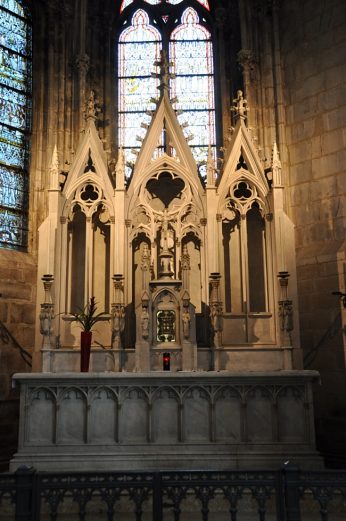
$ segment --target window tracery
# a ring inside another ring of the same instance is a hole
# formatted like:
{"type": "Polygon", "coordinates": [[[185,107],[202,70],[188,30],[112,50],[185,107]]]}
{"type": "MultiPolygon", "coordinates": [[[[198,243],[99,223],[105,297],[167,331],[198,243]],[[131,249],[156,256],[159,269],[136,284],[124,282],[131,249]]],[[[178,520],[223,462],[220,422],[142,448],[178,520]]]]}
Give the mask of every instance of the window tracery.
{"type": "MultiPolygon", "coordinates": [[[[123,0],[120,10],[121,12],[127,7],[132,4],[133,0],[123,0]]],[[[208,0],[196,0],[204,7],[209,10],[209,5],[208,0]]],[[[148,3],[152,5],[157,5],[163,2],[161,1],[163,0],[144,0],[148,3]]],[[[166,0],[167,3],[174,5],[180,4],[183,0],[166,0]]]]}
{"type": "Polygon", "coordinates": [[[31,109],[31,28],[29,14],[23,2],[14,0],[0,0],[0,96],[1,112],[0,135],[0,246],[18,248],[25,247],[27,242],[28,179],[28,145],[27,136],[30,129],[31,109]]]}

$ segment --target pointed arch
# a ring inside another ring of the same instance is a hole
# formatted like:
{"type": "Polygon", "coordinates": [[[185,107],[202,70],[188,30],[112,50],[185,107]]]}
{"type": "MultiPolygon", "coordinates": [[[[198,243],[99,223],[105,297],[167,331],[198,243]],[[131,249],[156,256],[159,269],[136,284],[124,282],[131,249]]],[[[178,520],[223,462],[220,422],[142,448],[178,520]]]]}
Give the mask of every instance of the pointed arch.
{"type": "Polygon", "coordinates": [[[23,1],[4,0],[0,1],[0,23],[2,27],[0,53],[0,94],[1,112],[0,135],[0,246],[19,249],[27,246],[28,222],[28,182],[29,148],[28,135],[30,131],[31,121],[31,25],[30,14],[23,1]]]}

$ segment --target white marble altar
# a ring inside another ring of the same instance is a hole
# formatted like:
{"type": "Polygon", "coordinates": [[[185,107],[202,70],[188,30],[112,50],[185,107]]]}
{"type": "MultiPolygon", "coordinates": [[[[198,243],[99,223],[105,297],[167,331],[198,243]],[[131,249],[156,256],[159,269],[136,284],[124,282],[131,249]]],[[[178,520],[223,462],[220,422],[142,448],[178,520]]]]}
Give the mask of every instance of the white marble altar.
{"type": "Polygon", "coordinates": [[[183,372],[125,373],[103,373],[16,374],[13,382],[21,388],[19,448],[11,463],[11,471],[25,464],[46,471],[71,470],[96,470],[223,469],[278,468],[286,459],[308,468],[320,464],[314,443],[312,384],[318,381],[318,373],[311,371],[286,371],[261,373],[183,372]]]}

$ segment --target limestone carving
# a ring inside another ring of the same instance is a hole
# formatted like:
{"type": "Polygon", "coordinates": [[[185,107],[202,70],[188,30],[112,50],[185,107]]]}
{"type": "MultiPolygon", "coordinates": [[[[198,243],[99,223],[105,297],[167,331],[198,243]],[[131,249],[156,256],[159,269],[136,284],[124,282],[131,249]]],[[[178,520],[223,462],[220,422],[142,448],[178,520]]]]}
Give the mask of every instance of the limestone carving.
{"type": "Polygon", "coordinates": [[[188,308],[184,308],[182,316],[184,338],[187,339],[190,337],[190,329],[191,319],[190,314],[188,308]]]}
{"type": "Polygon", "coordinates": [[[242,90],[238,90],[237,92],[237,96],[233,101],[233,105],[231,109],[236,115],[244,119],[247,115],[248,110],[249,110],[247,101],[248,100],[244,99],[242,90]]]}
{"type": "Polygon", "coordinates": [[[149,315],[148,308],[144,306],[142,307],[141,318],[141,326],[142,336],[145,340],[146,339],[149,337],[149,315]]]}
{"type": "Polygon", "coordinates": [[[123,305],[119,304],[114,304],[112,307],[112,324],[113,340],[112,344],[114,348],[119,349],[121,346],[121,334],[123,333],[125,326],[125,310],[123,305]]]}

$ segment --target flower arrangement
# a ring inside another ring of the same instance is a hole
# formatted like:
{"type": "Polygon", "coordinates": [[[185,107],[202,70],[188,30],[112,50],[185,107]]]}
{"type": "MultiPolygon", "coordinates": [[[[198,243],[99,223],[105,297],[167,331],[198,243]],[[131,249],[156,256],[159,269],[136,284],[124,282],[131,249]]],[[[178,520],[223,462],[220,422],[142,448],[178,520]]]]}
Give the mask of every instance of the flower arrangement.
{"type": "Polygon", "coordinates": [[[68,319],[72,322],[78,322],[84,332],[90,332],[93,326],[98,322],[104,320],[109,320],[110,316],[105,312],[96,313],[97,309],[96,303],[94,295],[83,309],[80,308],[80,311],[76,313],[71,313],[71,318],[68,319]]]}

